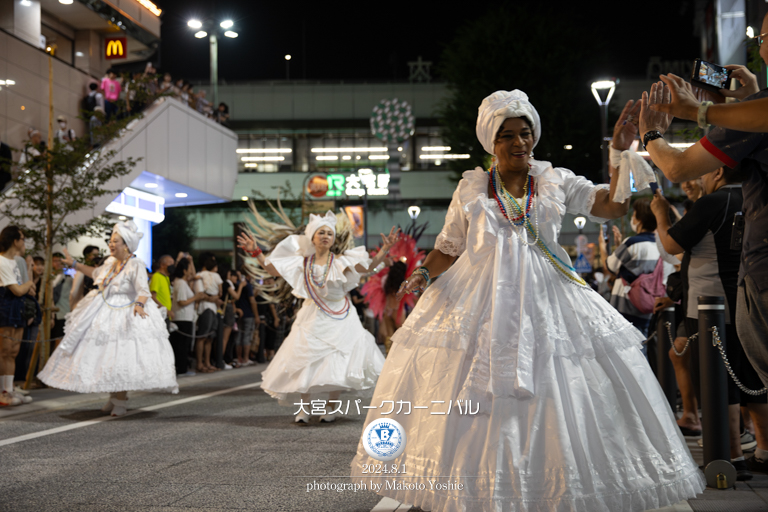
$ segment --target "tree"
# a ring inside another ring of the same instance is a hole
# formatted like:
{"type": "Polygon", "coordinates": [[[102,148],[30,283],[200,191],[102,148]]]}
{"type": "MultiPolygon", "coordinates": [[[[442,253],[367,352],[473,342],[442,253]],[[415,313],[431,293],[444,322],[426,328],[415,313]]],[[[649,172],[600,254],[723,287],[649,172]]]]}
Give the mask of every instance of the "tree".
{"type": "Polygon", "coordinates": [[[452,149],[452,153],[467,153],[471,155],[469,162],[462,160],[450,162],[454,169],[459,170],[488,165],[490,161],[475,134],[477,111],[483,99],[494,91],[522,89],[539,112],[542,122],[542,136],[534,151],[537,159],[552,161],[554,165],[567,167],[594,180],[600,180],[601,158],[600,139],[601,135],[599,109],[589,89],[602,44],[587,21],[580,23],[582,15],[578,13],[564,13],[562,8],[543,7],[537,8],[528,4],[508,4],[491,10],[481,17],[468,23],[444,50],[437,72],[448,83],[449,97],[441,106],[438,113],[444,127],[444,140],[452,149]],[[572,145],[572,150],[565,150],[565,145],[572,145]]]}
{"type": "Polygon", "coordinates": [[[152,238],[153,242],[152,253],[152,259],[156,262],[160,256],[167,254],[171,255],[175,258],[178,252],[190,252],[197,232],[197,223],[195,219],[191,217],[188,211],[183,208],[169,208],[165,210],[165,217],[164,221],[152,227],[152,238]]]}
{"type": "MultiPolygon", "coordinates": [[[[51,70],[50,90],[49,134],[47,147],[38,147],[41,155],[30,158],[17,170],[13,186],[0,199],[0,212],[8,223],[18,225],[24,232],[26,238],[33,241],[36,250],[43,250],[45,255],[45,268],[42,287],[45,292],[43,331],[43,339],[50,339],[50,312],[52,305],[51,272],[52,249],[55,243],[65,244],[84,235],[101,236],[111,227],[105,216],[85,217],[84,213],[95,208],[99,199],[106,195],[117,195],[119,191],[105,188],[113,179],[129,174],[137,161],[131,158],[124,161],[114,161],[117,151],[106,149],[93,149],[87,136],[65,145],[53,140],[53,121],[52,74],[51,70]]],[[[115,137],[135,116],[103,124],[94,128],[95,141],[108,141],[115,137]]],[[[44,365],[47,349],[40,352],[41,361],[44,365]]]]}

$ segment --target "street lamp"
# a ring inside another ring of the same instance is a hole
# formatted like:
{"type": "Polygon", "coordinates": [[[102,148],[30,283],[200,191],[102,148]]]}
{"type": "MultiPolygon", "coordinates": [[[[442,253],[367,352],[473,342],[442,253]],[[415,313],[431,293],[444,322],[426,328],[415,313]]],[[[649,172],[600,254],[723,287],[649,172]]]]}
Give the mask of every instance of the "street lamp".
{"type": "Polygon", "coordinates": [[[602,150],[602,171],[604,184],[609,182],[608,169],[607,123],[608,106],[614,93],[617,81],[611,80],[594,81],[591,85],[591,90],[601,109],[601,124],[602,140],[601,144],[602,150]]]}
{"type": "Polygon", "coordinates": [[[286,54],[284,58],[285,58],[286,64],[286,80],[289,80],[289,67],[291,58],[292,58],[290,54],[286,54]]]}
{"type": "Polygon", "coordinates": [[[209,36],[210,64],[210,80],[212,88],[212,99],[214,108],[218,108],[218,42],[217,33],[219,30],[223,31],[223,35],[230,38],[237,38],[239,33],[229,30],[234,26],[234,22],[229,19],[222,21],[217,25],[210,17],[202,21],[197,19],[190,19],[187,24],[192,29],[197,30],[194,36],[199,39],[209,36]],[[204,26],[206,30],[202,30],[204,26]]]}
{"type": "Polygon", "coordinates": [[[413,230],[415,230],[416,222],[421,210],[420,207],[416,206],[410,206],[407,210],[409,215],[412,220],[412,224],[413,230]]]}
{"type": "Polygon", "coordinates": [[[586,218],[582,216],[581,216],[574,218],[574,223],[578,230],[580,235],[586,223],[586,218]]]}

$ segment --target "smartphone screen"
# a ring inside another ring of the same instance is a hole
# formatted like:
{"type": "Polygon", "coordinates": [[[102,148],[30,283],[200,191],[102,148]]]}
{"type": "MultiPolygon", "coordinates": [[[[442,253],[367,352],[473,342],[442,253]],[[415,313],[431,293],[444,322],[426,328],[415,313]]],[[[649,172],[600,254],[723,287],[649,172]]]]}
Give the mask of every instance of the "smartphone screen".
{"type": "Polygon", "coordinates": [[[691,81],[697,85],[702,84],[718,90],[729,87],[730,71],[722,66],[698,59],[694,63],[693,72],[691,81]]]}

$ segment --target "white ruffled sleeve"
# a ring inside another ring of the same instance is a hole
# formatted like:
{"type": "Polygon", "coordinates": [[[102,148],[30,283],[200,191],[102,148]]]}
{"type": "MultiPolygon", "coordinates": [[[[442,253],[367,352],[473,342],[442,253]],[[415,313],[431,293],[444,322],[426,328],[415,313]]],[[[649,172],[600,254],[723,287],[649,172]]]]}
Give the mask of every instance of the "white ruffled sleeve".
{"type": "Polygon", "coordinates": [[[272,264],[284,280],[292,287],[294,295],[300,298],[308,298],[306,287],[304,282],[303,271],[304,256],[299,241],[301,235],[290,235],[278,244],[269,254],[265,259],[265,265],[272,264]]]}
{"type": "Polygon", "coordinates": [[[355,267],[359,264],[367,268],[370,266],[372,260],[369,256],[364,246],[358,246],[346,251],[341,255],[334,258],[334,268],[328,279],[339,279],[343,282],[342,286],[345,292],[349,292],[359,284],[361,277],[355,267]]]}
{"type": "Polygon", "coordinates": [[[133,276],[133,284],[137,294],[137,296],[151,297],[152,295],[149,286],[149,280],[145,263],[140,258],[133,258],[131,263],[133,276]]]}
{"type": "Polygon", "coordinates": [[[459,184],[453,194],[451,202],[446,215],[444,226],[436,239],[434,248],[447,255],[456,257],[460,255],[464,252],[466,245],[467,230],[468,222],[460,200],[461,192],[462,188],[466,186],[467,180],[465,177],[459,184]]]}
{"type": "Polygon", "coordinates": [[[584,177],[577,175],[568,169],[560,168],[556,169],[563,174],[563,186],[565,194],[565,206],[568,213],[587,216],[591,221],[599,223],[607,222],[609,219],[593,216],[591,212],[595,202],[597,192],[604,189],[609,191],[610,185],[606,184],[595,185],[584,177]]]}
{"type": "Polygon", "coordinates": [[[92,278],[96,286],[102,283],[107,273],[116,260],[114,257],[110,256],[99,266],[94,269],[92,274],[92,278]]]}

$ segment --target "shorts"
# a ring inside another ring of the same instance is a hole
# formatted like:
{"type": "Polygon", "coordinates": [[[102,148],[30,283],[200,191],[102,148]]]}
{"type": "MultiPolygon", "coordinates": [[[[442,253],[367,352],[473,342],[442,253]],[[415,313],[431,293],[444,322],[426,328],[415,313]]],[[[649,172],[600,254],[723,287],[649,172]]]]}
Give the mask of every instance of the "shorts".
{"type": "MultiPolygon", "coordinates": [[[[757,373],[747,358],[737,334],[736,326],[732,324],[726,324],[725,342],[726,346],[726,355],[734,372],[744,386],[748,389],[759,390],[764,386],[757,373]]],[[[766,394],[755,396],[741,392],[731,376],[727,373],[728,391],[728,404],[745,406],[751,403],[768,403],[768,398],[766,394]]],[[[685,322],[687,333],[698,333],[698,319],[686,318],[685,322]]],[[[698,337],[691,345],[690,350],[698,350],[698,337]]],[[[717,358],[723,363],[718,349],[717,358]]]]}
{"type": "Polygon", "coordinates": [[[216,336],[218,329],[218,325],[219,319],[217,313],[207,308],[200,316],[197,323],[198,338],[210,338],[216,336]]]}
{"type": "Polygon", "coordinates": [[[223,323],[224,327],[232,327],[235,323],[235,312],[233,304],[228,304],[225,310],[223,318],[223,323]]]}
{"type": "Polygon", "coordinates": [[[245,346],[250,347],[253,336],[255,328],[255,317],[245,317],[238,320],[239,335],[236,342],[236,346],[245,346]]]}

